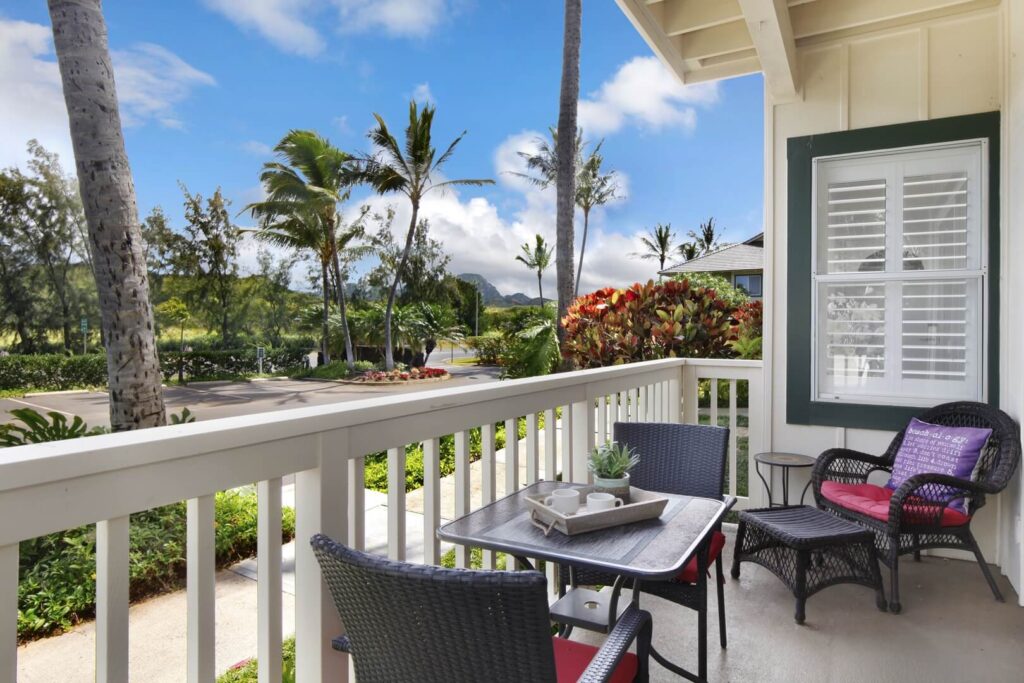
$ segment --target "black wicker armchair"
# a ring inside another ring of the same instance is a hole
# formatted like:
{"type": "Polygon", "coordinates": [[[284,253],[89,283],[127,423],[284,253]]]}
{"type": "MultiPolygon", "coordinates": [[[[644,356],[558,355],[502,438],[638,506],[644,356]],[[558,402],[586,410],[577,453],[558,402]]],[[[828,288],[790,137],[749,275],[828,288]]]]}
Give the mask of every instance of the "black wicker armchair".
{"type": "Polygon", "coordinates": [[[352,654],[356,676],[361,683],[405,681],[510,681],[586,682],[647,680],[647,659],[651,633],[651,615],[630,605],[600,649],[578,642],[551,637],[545,575],[535,571],[512,572],[457,570],[395,562],[351,549],[318,534],[310,541],[347,633],[333,641],[334,648],[352,654]],[[627,652],[634,639],[637,643],[637,655],[627,652]]]}
{"type": "MultiPolygon", "coordinates": [[[[635,449],[640,456],[640,462],[630,473],[630,485],[641,489],[683,495],[722,499],[729,434],[729,429],[713,426],[666,423],[617,423],[613,427],[613,440],[635,449]]],[[[727,645],[724,597],[724,572],[721,554],[726,537],[716,528],[705,546],[688,564],[677,578],[670,581],[641,583],[641,590],[698,612],[698,679],[707,680],[707,582],[704,578],[711,563],[715,564],[715,579],[717,590],[720,644],[723,649],[727,645]]],[[[612,585],[614,578],[606,573],[584,568],[561,566],[560,571],[560,591],[564,593],[567,583],[587,585],[612,585]]],[[[655,651],[651,655],[660,663],[675,672],[675,667],[655,651]]]]}
{"type": "Polygon", "coordinates": [[[972,427],[993,429],[972,479],[963,479],[941,474],[921,474],[913,476],[894,491],[867,482],[868,476],[875,471],[891,473],[896,455],[903,441],[904,430],[897,434],[883,455],[873,456],[847,449],[830,449],[820,456],[813,471],[812,479],[815,498],[819,507],[862,524],[874,531],[880,559],[890,568],[891,584],[889,610],[897,614],[900,610],[898,570],[900,555],[912,553],[919,562],[921,549],[946,548],[966,550],[973,553],[996,599],[1003,599],[970,528],[971,517],[986,503],[986,495],[999,493],[1009,482],[1021,458],[1020,428],[1006,413],[984,403],[955,402],[940,405],[925,412],[919,419],[929,423],[952,427],[972,427]],[[967,499],[966,513],[950,506],[952,502],[967,499]]]}

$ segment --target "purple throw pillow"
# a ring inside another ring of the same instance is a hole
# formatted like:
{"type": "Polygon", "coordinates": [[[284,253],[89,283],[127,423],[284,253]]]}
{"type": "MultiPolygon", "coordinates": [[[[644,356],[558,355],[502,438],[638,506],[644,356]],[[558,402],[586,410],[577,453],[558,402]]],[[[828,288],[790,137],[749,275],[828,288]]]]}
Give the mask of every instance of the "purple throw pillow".
{"type": "MultiPolygon", "coordinates": [[[[895,457],[891,477],[886,486],[895,490],[912,476],[925,473],[945,474],[964,479],[970,479],[985,446],[992,433],[991,429],[964,427],[949,427],[931,424],[913,417],[905,432],[903,441],[895,457]]],[[[945,501],[956,490],[951,488],[931,486],[920,490],[920,497],[930,500],[945,501]]],[[[950,508],[966,513],[966,500],[962,498],[949,503],[950,508]]]]}

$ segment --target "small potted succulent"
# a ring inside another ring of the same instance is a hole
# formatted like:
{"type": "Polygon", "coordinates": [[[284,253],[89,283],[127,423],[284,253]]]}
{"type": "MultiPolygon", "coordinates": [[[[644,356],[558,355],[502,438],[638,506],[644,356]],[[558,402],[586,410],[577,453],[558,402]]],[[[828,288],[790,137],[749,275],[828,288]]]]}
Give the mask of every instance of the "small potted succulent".
{"type": "Polygon", "coordinates": [[[596,447],[591,453],[589,458],[588,467],[594,477],[594,483],[597,489],[615,495],[628,503],[630,486],[629,481],[629,471],[639,463],[640,457],[632,448],[614,441],[610,441],[596,447]]]}

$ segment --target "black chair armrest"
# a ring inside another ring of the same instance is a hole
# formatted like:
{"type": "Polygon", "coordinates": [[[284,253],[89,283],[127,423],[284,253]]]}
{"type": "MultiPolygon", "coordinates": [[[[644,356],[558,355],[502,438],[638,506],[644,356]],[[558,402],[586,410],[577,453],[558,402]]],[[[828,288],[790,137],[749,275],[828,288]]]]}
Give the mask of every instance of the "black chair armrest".
{"type": "Polygon", "coordinates": [[[643,679],[646,673],[652,630],[652,619],[649,613],[631,604],[622,615],[580,678],[580,683],[603,683],[611,679],[615,670],[627,652],[633,641],[637,639],[637,655],[640,659],[639,665],[641,674],[637,680],[643,679]]]}
{"type": "Polygon", "coordinates": [[[824,451],[818,458],[812,472],[813,487],[815,496],[819,497],[821,484],[825,481],[836,481],[844,483],[864,483],[870,474],[876,470],[885,471],[891,471],[891,464],[885,456],[874,456],[850,449],[840,448],[835,448],[824,451]]]}
{"type": "Polygon", "coordinates": [[[347,635],[340,635],[332,640],[332,647],[334,650],[351,654],[351,643],[347,635]]]}
{"type": "Polygon", "coordinates": [[[918,526],[922,525],[939,526],[945,509],[955,500],[977,496],[983,497],[987,491],[984,487],[973,481],[939,473],[922,473],[910,477],[896,490],[890,500],[889,523],[891,531],[898,532],[903,525],[918,526]]]}

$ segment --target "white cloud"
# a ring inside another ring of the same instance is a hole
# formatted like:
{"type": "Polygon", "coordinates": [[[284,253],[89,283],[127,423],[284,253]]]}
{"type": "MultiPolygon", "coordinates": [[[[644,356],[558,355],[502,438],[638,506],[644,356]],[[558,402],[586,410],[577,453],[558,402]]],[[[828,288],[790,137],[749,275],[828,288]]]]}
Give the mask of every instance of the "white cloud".
{"type": "Polygon", "coordinates": [[[412,92],[411,99],[416,102],[422,105],[436,105],[436,101],[431,90],[428,81],[417,85],[412,92]]]}
{"type": "Polygon", "coordinates": [[[342,32],[361,32],[379,29],[394,36],[415,37],[424,37],[432,32],[452,11],[450,0],[333,0],[338,10],[342,32]]]}
{"type": "Polygon", "coordinates": [[[579,101],[579,125],[587,135],[600,136],[617,132],[628,124],[656,130],[675,128],[690,132],[697,124],[697,107],[706,107],[717,103],[719,96],[718,82],[683,85],[654,57],[636,57],[622,65],[615,74],[588,97],[579,101]]]}
{"type": "Polygon", "coordinates": [[[187,98],[195,87],[216,85],[215,79],[210,75],[193,67],[167,49],[155,44],[141,43],[129,49],[112,51],[112,57],[121,110],[121,118],[125,126],[138,126],[150,121],[155,121],[168,128],[182,128],[183,124],[174,111],[174,106],[187,98]]]}
{"type": "Polygon", "coordinates": [[[257,32],[283,51],[308,57],[319,55],[326,48],[326,43],[320,34],[307,20],[309,10],[317,5],[310,0],[246,0],[242,2],[235,0],[203,0],[207,7],[223,15],[229,20],[244,29],[257,32]]]}
{"type": "Polygon", "coordinates": [[[242,143],[241,146],[242,150],[247,152],[256,156],[269,156],[273,151],[270,146],[262,142],[254,140],[249,140],[242,143]]]}
{"type": "Polygon", "coordinates": [[[533,130],[525,130],[508,137],[499,145],[494,154],[494,161],[496,180],[503,185],[524,193],[538,191],[537,187],[527,179],[518,174],[530,174],[525,161],[520,153],[533,154],[537,152],[541,142],[547,135],[533,130]]]}
{"type": "Polygon", "coordinates": [[[347,135],[351,133],[352,129],[347,115],[341,115],[332,119],[332,123],[343,135],[347,135]]]}
{"type": "MultiPolygon", "coordinates": [[[[0,112],[0,166],[22,163],[26,159],[25,144],[34,137],[46,148],[59,154],[67,168],[74,167],[66,110],[58,68],[53,53],[51,29],[46,25],[0,19],[0,112]]],[[[169,51],[157,45],[145,43],[112,53],[123,124],[129,126],[154,122],[169,128],[181,128],[183,124],[173,107],[188,97],[194,87],[215,84],[213,77],[191,66],[169,51]]]]}

